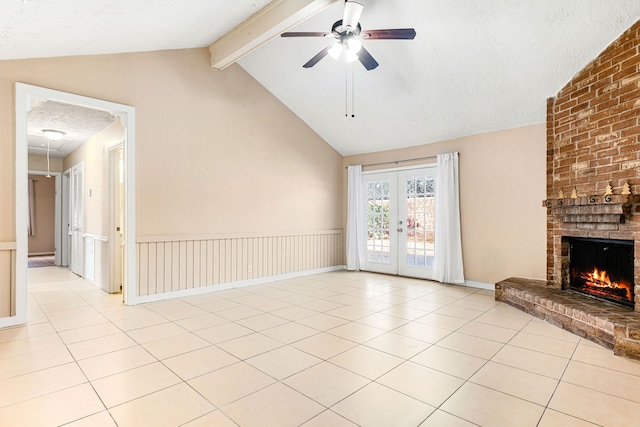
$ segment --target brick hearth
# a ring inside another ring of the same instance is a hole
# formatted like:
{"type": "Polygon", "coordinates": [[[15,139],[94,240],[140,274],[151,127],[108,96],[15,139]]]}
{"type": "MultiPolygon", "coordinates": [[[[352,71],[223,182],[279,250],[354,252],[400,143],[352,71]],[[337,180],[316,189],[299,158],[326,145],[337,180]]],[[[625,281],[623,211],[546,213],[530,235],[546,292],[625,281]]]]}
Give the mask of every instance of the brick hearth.
{"type": "Polygon", "coordinates": [[[547,210],[547,280],[508,279],[496,285],[496,298],[614,350],[618,354],[640,358],[640,196],[640,77],[640,21],[631,27],[582,70],[553,97],[547,101],[547,193],[543,205],[547,210]],[[573,292],[569,290],[569,237],[600,239],[628,240],[634,242],[634,271],[635,311],[573,292]]]}
{"type": "Polygon", "coordinates": [[[611,349],[617,355],[640,359],[640,314],[615,304],[601,301],[573,291],[562,290],[546,287],[546,282],[538,280],[517,278],[510,278],[496,284],[495,291],[496,300],[504,302],[530,314],[596,343],[611,349]]]}

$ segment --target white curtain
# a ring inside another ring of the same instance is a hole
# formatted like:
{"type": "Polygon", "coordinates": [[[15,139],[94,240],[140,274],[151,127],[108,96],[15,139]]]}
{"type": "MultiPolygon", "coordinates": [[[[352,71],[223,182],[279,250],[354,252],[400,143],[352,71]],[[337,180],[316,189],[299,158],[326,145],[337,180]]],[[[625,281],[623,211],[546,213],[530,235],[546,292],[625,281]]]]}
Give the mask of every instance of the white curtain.
{"type": "Polygon", "coordinates": [[[33,179],[29,178],[28,181],[28,216],[29,214],[28,223],[28,236],[35,236],[35,183],[33,179]]]}
{"type": "Polygon", "coordinates": [[[366,244],[364,222],[364,212],[362,193],[362,165],[348,166],[348,199],[347,214],[346,237],[346,258],[348,270],[359,270],[364,266],[366,251],[366,244]]]}
{"type": "Polygon", "coordinates": [[[433,279],[445,283],[464,283],[460,221],[459,187],[458,166],[458,153],[445,153],[437,156],[437,167],[435,201],[435,254],[433,270],[433,279]]]}

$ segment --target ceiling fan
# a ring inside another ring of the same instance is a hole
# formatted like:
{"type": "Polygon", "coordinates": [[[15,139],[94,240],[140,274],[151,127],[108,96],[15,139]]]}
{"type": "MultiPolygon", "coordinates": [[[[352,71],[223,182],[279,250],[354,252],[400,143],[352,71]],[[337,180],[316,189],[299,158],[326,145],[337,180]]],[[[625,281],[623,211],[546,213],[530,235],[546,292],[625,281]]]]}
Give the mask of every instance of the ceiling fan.
{"type": "Polygon", "coordinates": [[[369,30],[362,30],[359,21],[364,5],[354,0],[345,0],[344,14],[342,19],[335,22],[332,27],[331,32],[284,32],[280,37],[327,37],[332,36],[337,42],[325,48],[303,65],[304,68],[311,68],[327,55],[337,59],[344,53],[348,63],[358,59],[367,70],[374,70],[379,64],[362,45],[362,40],[400,39],[409,40],[415,39],[416,33],[413,28],[369,30]]]}

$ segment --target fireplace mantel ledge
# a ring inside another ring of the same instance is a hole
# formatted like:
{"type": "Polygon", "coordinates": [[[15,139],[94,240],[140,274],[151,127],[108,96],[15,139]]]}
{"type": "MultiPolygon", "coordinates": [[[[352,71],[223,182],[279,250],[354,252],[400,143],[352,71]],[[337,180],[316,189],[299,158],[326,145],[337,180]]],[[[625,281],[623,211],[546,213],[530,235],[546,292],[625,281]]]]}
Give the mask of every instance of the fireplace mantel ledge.
{"type": "Polygon", "coordinates": [[[621,224],[626,222],[632,214],[640,211],[640,195],[606,195],[602,196],[593,196],[573,198],[548,199],[543,201],[543,207],[547,207],[552,215],[560,217],[564,223],[608,223],[621,224]]]}

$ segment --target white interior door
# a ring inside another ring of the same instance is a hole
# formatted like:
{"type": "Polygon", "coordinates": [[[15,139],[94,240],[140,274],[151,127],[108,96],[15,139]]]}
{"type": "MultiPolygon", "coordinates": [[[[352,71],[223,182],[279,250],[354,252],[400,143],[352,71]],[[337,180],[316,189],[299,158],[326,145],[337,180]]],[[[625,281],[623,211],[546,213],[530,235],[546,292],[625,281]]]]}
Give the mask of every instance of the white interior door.
{"type": "Polygon", "coordinates": [[[84,214],[84,164],[80,163],[71,168],[70,179],[70,196],[71,201],[70,212],[70,228],[71,248],[70,270],[77,275],[84,276],[83,265],[84,267],[83,258],[83,236],[84,214]]]}
{"type": "Polygon", "coordinates": [[[363,174],[363,190],[367,230],[367,254],[365,269],[369,271],[422,278],[431,278],[434,254],[435,182],[435,166],[417,169],[367,174],[363,174]]]}

